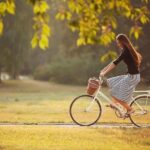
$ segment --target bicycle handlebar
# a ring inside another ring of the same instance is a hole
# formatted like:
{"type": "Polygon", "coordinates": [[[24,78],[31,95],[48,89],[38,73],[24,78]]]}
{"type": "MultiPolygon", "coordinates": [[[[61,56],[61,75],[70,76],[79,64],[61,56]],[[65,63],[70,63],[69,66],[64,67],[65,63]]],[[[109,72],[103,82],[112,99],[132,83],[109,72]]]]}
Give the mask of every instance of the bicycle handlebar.
{"type": "Polygon", "coordinates": [[[103,81],[103,77],[101,76],[99,76],[99,80],[101,84],[103,81]]]}

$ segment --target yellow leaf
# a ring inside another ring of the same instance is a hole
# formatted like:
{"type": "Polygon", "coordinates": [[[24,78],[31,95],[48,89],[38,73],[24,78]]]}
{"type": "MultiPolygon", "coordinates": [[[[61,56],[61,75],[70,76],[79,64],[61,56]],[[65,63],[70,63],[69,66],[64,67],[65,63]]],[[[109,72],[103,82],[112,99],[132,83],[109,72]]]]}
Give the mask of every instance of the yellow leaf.
{"type": "Polygon", "coordinates": [[[139,34],[136,30],[134,33],[135,39],[138,39],[139,38],[139,34]]]}
{"type": "Polygon", "coordinates": [[[0,36],[3,32],[3,30],[4,26],[2,21],[0,21],[0,36]]]}
{"type": "Polygon", "coordinates": [[[0,14],[4,14],[6,9],[6,3],[2,2],[0,2],[0,14]]]}
{"type": "Polygon", "coordinates": [[[38,37],[36,33],[33,37],[31,42],[32,48],[35,48],[37,46],[38,42],[38,37]]]}
{"type": "Polygon", "coordinates": [[[44,24],[42,30],[42,34],[43,34],[49,37],[51,34],[51,32],[49,26],[46,24],[44,24]]]}
{"type": "Polygon", "coordinates": [[[140,19],[140,20],[142,24],[146,24],[149,20],[149,18],[147,16],[143,15],[140,19]]]}
{"type": "Polygon", "coordinates": [[[35,14],[40,13],[44,13],[49,9],[49,5],[44,1],[40,1],[42,2],[37,1],[34,6],[34,12],[35,14]]]}
{"type": "Polygon", "coordinates": [[[90,38],[87,39],[87,44],[94,44],[94,41],[90,38]]]}
{"type": "Polygon", "coordinates": [[[100,57],[100,61],[103,62],[105,62],[109,60],[109,59],[113,59],[112,60],[116,58],[117,57],[117,53],[115,52],[116,51],[110,50],[102,56],[100,57]]]}
{"type": "Polygon", "coordinates": [[[117,28],[117,24],[115,19],[114,21],[112,18],[111,23],[112,26],[115,30],[117,28]]]}
{"type": "Polygon", "coordinates": [[[73,13],[76,9],[76,7],[75,2],[71,1],[68,3],[69,10],[70,9],[73,13]]]}
{"type": "Polygon", "coordinates": [[[108,54],[107,53],[105,54],[104,55],[100,57],[100,61],[102,62],[106,62],[108,59],[108,54]]]}
{"type": "Polygon", "coordinates": [[[13,14],[15,14],[15,6],[14,2],[11,2],[7,1],[7,7],[6,8],[8,13],[13,14]]]}
{"type": "Polygon", "coordinates": [[[79,38],[77,41],[77,46],[85,45],[86,43],[84,38],[79,38]]]}
{"type": "Polygon", "coordinates": [[[48,48],[49,42],[48,41],[48,37],[47,37],[44,35],[43,34],[39,42],[39,47],[44,50],[47,48],[48,48]]]}
{"type": "Polygon", "coordinates": [[[65,18],[65,14],[64,13],[60,15],[60,20],[64,20],[65,18]]]}
{"type": "Polygon", "coordinates": [[[60,19],[60,15],[62,14],[58,13],[57,13],[55,17],[57,20],[60,19]]]}
{"type": "Polygon", "coordinates": [[[133,26],[130,30],[129,36],[130,35],[131,36],[134,32],[134,28],[133,26]]]}
{"type": "Polygon", "coordinates": [[[38,3],[36,3],[33,8],[34,13],[36,14],[40,12],[40,7],[38,3]]]}
{"type": "Polygon", "coordinates": [[[41,13],[45,13],[49,8],[49,5],[44,1],[43,1],[39,4],[41,4],[40,7],[40,11],[41,13]]]}
{"type": "Polygon", "coordinates": [[[69,26],[72,32],[74,32],[78,29],[77,28],[71,25],[69,26]]]}
{"type": "Polygon", "coordinates": [[[66,18],[67,20],[71,20],[72,15],[70,14],[72,13],[67,12],[66,14],[66,18]]]}

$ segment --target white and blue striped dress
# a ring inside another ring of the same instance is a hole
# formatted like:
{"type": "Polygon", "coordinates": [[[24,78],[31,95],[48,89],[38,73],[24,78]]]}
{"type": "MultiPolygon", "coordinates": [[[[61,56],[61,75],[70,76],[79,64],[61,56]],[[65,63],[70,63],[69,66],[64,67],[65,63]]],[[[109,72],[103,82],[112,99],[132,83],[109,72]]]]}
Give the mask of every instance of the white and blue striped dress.
{"type": "Polygon", "coordinates": [[[122,75],[114,77],[107,79],[107,84],[110,89],[111,95],[112,96],[118,99],[128,103],[132,100],[133,93],[137,84],[140,82],[140,74],[130,75],[132,74],[128,74],[126,75],[122,75]]]}
{"type": "Polygon", "coordinates": [[[114,61],[112,62],[116,65],[122,60],[124,61],[127,66],[128,70],[128,73],[126,75],[122,75],[110,78],[107,79],[107,84],[110,89],[111,93],[111,97],[112,96],[122,101],[129,103],[131,102],[133,94],[133,92],[135,89],[135,88],[140,81],[140,76],[139,69],[136,65],[132,56],[130,53],[130,52],[127,48],[125,49],[124,49],[119,57],[114,61]]]}

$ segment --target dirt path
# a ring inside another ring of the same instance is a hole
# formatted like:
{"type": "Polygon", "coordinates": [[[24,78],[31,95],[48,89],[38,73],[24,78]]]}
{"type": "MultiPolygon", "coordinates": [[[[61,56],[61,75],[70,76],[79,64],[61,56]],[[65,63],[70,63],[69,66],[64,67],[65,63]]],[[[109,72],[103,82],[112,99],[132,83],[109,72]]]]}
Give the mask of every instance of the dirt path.
{"type": "MultiPolygon", "coordinates": [[[[47,126],[58,127],[77,128],[82,128],[85,126],[80,126],[73,123],[0,123],[0,126],[47,126]]],[[[117,123],[107,124],[102,123],[100,124],[96,124],[88,127],[91,128],[138,128],[132,124],[121,124],[117,123]]]]}

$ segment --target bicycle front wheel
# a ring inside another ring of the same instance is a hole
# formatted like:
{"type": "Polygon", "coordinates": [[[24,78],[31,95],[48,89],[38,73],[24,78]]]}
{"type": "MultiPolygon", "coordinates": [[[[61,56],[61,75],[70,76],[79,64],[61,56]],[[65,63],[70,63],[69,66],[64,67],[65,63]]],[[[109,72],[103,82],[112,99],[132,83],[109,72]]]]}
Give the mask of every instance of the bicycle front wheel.
{"type": "Polygon", "coordinates": [[[131,104],[132,108],[136,111],[134,113],[130,115],[130,119],[133,124],[139,127],[150,127],[150,96],[148,95],[142,95],[140,96],[139,96],[136,98],[135,99],[131,104]]]}
{"type": "Polygon", "coordinates": [[[77,124],[83,126],[89,126],[95,124],[99,119],[101,115],[102,109],[101,111],[101,106],[98,100],[96,99],[93,98],[95,97],[88,95],[82,95],[78,97],[73,100],[70,106],[70,115],[73,121],[77,124]]]}

